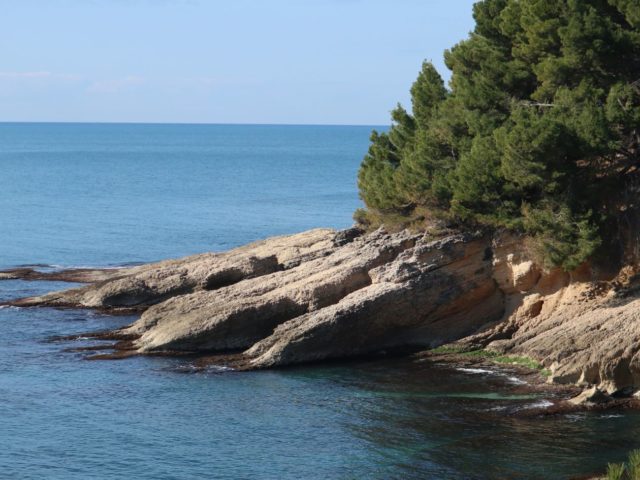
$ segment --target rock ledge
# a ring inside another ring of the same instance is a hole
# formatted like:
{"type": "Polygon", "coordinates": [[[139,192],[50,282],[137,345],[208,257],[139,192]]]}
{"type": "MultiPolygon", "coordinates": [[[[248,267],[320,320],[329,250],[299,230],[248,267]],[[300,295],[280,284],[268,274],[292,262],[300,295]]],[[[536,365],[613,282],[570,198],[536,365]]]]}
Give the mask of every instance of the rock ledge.
{"type": "MultiPolygon", "coordinates": [[[[409,351],[431,348],[454,341],[469,348],[481,348],[535,359],[551,372],[550,382],[583,386],[606,395],[634,394],[640,387],[640,297],[635,288],[621,289],[621,276],[606,278],[587,264],[572,273],[540,268],[518,237],[456,234],[436,239],[410,232],[388,233],[382,229],[366,234],[355,228],[342,231],[322,229],[263,240],[224,253],[199,255],[129,268],[56,273],[52,279],[71,278],[92,283],[82,287],[9,302],[18,307],[42,306],[141,310],[141,318],[126,328],[108,334],[110,338],[127,340],[121,346],[130,354],[234,354],[233,360],[247,368],[263,368],[400,350],[409,351]]],[[[0,272],[0,278],[44,279],[28,269],[0,272]]],[[[593,401],[593,392],[586,392],[575,401],[593,401]]],[[[628,265],[624,271],[627,284],[634,278],[628,265]]]]}

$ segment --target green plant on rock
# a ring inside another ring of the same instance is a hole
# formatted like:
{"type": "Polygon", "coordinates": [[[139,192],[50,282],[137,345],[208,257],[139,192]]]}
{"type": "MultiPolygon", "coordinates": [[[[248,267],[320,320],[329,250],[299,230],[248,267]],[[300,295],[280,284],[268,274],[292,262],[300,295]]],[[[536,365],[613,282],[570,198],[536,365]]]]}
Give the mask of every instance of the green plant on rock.
{"type": "Polygon", "coordinates": [[[547,376],[551,373],[545,369],[541,363],[529,357],[513,355],[504,355],[494,351],[479,349],[468,349],[455,345],[444,345],[431,349],[430,352],[434,354],[442,354],[447,355],[451,354],[466,357],[487,360],[499,364],[504,364],[515,365],[539,371],[543,376],[547,376]]]}
{"type": "Polygon", "coordinates": [[[634,450],[629,455],[626,463],[610,463],[607,467],[607,480],[640,480],[640,450],[634,450]]]}
{"type": "Polygon", "coordinates": [[[634,450],[629,454],[628,463],[627,461],[628,469],[628,476],[630,480],[640,480],[640,450],[634,450]]]}
{"type": "Polygon", "coordinates": [[[607,469],[607,480],[623,480],[625,473],[625,465],[622,463],[613,464],[609,463],[607,469]]]}

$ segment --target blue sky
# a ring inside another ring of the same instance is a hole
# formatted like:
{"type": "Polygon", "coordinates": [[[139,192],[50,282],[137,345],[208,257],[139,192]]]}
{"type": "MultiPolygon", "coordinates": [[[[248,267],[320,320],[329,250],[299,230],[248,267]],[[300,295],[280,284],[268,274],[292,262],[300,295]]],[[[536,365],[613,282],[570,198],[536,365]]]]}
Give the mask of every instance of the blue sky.
{"type": "Polygon", "coordinates": [[[0,0],[0,121],[192,122],[197,123],[388,124],[389,112],[397,102],[408,103],[408,90],[425,58],[431,60],[447,78],[441,52],[466,36],[473,26],[470,0],[0,0]]]}

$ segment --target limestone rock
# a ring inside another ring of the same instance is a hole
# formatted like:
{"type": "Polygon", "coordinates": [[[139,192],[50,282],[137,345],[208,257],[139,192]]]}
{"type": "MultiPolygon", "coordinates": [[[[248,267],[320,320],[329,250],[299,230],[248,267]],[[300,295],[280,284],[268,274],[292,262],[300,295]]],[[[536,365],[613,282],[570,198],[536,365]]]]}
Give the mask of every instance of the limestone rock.
{"type": "MultiPolygon", "coordinates": [[[[172,297],[200,290],[211,290],[235,283],[245,278],[260,276],[297,265],[303,262],[326,254],[335,248],[334,240],[337,234],[333,229],[317,229],[294,235],[275,237],[260,241],[223,253],[208,253],[120,270],[106,279],[85,287],[21,300],[13,304],[20,306],[56,305],[99,308],[122,307],[144,307],[155,304],[172,297]]],[[[352,233],[352,240],[358,234],[352,233]]]]}
{"type": "MultiPolygon", "coordinates": [[[[531,357],[550,371],[550,382],[595,386],[599,392],[618,395],[640,390],[640,292],[631,275],[624,283],[598,276],[598,270],[587,264],[570,273],[540,267],[520,237],[503,234],[491,238],[476,234],[453,234],[434,240],[427,235],[408,232],[388,233],[382,229],[366,234],[357,229],[340,230],[318,229],[294,235],[271,238],[226,252],[204,254],[109,272],[87,271],[84,278],[95,283],[76,289],[10,302],[19,306],[59,306],[113,308],[135,307],[145,311],[137,322],[112,334],[132,341],[126,345],[142,354],[160,352],[191,353],[241,351],[243,365],[261,368],[376,353],[381,351],[429,348],[453,341],[466,346],[531,357]],[[616,285],[624,284],[624,295],[615,294],[616,285]]],[[[628,266],[623,272],[638,271],[637,266],[628,266]]]]}
{"type": "Polygon", "coordinates": [[[347,296],[334,305],[315,312],[311,312],[278,326],[273,334],[244,352],[254,367],[267,367],[373,353],[386,349],[436,346],[468,334],[502,314],[502,298],[491,278],[485,257],[485,245],[482,240],[470,241],[453,237],[441,242],[419,243],[413,248],[407,250],[391,263],[380,267],[372,272],[373,284],[347,296]]]}
{"type": "Polygon", "coordinates": [[[604,392],[597,388],[598,387],[593,386],[593,387],[586,389],[577,396],[569,400],[569,403],[576,405],[595,404],[607,403],[613,399],[604,392]]]}
{"type": "Polygon", "coordinates": [[[306,261],[292,268],[245,280],[214,291],[201,291],[188,295],[178,296],[151,308],[144,313],[139,321],[126,330],[127,334],[141,335],[136,344],[141,351],[173,350],[186,351],[213,351],[244,348],[269,335],[277,325],[310,312],[321,310],[338,302],[342,298],[371,284],[369,271],[392,260],[401,252],[414,244],[417,236],[402,232],[393,236],[378,232],[363,239],[358,239],[328,252],[325,256],[306,261]]]}
{"type": "Polygon", "coordinates": [[[495,326],[481,333],[462,340],[463,344],[485,347],[508,354],[526,356],[541,362],[550,372],[549,382],[581,385],[590,384],[609,394],[638,389],[640,384],[640,297],[617,298],[608,294],[601,281],[593,275],[588,265],[584,265],[575,272],[567,273],[557,269],[548,271],[527,265],[531,260],[520,242],[509,242],[496,249],[494,263],[496,280],[505,294],[505,315],[495,326]],[[528,272],[527,290],[522,282],[517,288],[518,272],[524,271],[523,263],[529,272],[538,269],[540,273],[533,276],[528,272]],[[535,284],[528,281],[535,278],[535,284]]]}

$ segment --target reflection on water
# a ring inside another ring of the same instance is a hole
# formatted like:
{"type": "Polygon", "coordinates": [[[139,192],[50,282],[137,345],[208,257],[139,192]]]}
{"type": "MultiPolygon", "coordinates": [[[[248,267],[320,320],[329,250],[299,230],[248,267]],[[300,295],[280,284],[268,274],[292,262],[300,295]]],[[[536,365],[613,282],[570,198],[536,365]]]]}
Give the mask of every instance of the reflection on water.
{"type": "MultiPolygon", "coordinates": [[[[110,328],[132,321],[134,317],[110,317],[88,311],[0,308],[0,463],[5,478],[123,478],[168,479],[172,478],[375,479],[560,479],[599,472],[607,462],[622,460],[630,449],[640,446],[640,415],[633,413],[576,414],[537,418],[518,416],[516,411],[538,405],[546,398],[525,393],[506,373],[460,371],[445,365],[399,359],[303,367],[272,371],[240,373],[213,368],[207,372],[189,374],[189,360],[158,358],[140,358],[107,362],[86,362],[81,354],[62,351],[67,347],[84,345],[83,340],[61,343],[48,341],[49,337],[110,328]]],[[[0,281],[0,299],[39,293],[65,285],[35,282],[0,281]]]]}

